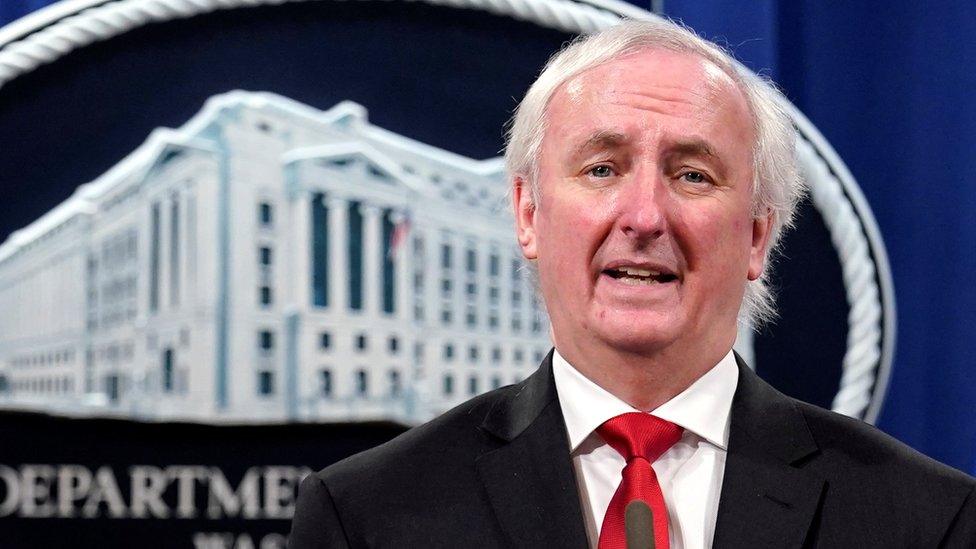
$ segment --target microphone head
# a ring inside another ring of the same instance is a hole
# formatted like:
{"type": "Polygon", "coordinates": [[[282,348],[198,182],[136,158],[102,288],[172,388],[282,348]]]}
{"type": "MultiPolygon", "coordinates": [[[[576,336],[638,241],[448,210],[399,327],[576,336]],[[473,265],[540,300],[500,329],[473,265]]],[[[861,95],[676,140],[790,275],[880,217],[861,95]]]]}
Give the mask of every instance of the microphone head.
{"type": "Polygon", "coordinates": [[[636,499],[627,504],[625,511],[624,518],[627,549],[654,549],[655,545],[653,523],[653,514],[649,505],[644,500],[636,499]]]}

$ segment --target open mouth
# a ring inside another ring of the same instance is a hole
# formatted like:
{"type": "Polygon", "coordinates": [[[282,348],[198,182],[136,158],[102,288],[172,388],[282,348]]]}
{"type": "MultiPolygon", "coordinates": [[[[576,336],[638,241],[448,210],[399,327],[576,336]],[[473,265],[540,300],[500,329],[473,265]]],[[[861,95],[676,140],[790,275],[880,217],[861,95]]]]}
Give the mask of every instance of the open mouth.
{"type": "Polygon", "coordinates": [[[677,276],[673,274],[646,269],[631,267],[620,267],[618,268],[607,269],[602,272],[611,277],[627,284],[636,285],[649,285],[672,282],[677,280],[677,276]]]}

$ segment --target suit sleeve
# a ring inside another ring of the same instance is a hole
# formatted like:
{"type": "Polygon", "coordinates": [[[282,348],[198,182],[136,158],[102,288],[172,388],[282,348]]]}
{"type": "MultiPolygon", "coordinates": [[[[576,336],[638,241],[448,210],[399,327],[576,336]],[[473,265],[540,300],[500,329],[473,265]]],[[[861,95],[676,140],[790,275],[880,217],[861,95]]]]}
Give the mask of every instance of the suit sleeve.
{"type": "Polygon", "coordinates": [[[314,473],[307,476],[300,485],[296,506],[288,541],[288,549],[346,549],[350,547],[338,515],[336,507],[327,487],[319,477],[314,473]]]}
{"type": "Polygon", "coordinates": [[[976,548],[976,487],[973,487],[953,521],[940,547],[946,549],[969,549],[976,548]]]}

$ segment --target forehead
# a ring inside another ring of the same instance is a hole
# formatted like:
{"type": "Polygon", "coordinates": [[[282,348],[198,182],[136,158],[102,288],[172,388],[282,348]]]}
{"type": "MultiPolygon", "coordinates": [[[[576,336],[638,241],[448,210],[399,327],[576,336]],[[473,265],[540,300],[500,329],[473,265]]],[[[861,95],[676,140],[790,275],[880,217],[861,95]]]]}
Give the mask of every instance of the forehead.
{"type": "Polygon", "coordinates": [[[570,138],[577,132],[587,133],[600,126],[633,125],[643,129],[652,124],[659,130],[703,134],[696,137],[708,137],[709,141],[751,143],[753,134],[753,119],[746,99],[738,84],[718,65],[698,55],[657,49],[647,49],[612,60],[573,76],[557,88],[548,104],[546,137],[570,138]]]}

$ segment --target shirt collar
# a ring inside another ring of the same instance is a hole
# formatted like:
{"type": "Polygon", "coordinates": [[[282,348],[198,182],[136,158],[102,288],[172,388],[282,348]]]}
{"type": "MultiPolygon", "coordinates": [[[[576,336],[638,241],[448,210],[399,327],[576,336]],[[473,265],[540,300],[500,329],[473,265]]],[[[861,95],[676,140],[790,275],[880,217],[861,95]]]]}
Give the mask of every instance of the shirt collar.
{"type": "MultiPolygon", "coordinates": [[[[738,371],[731,349],[716,365],[683,391],[651,412],[655,416],[674,423],[726,451],[729,437],[729,418],[732,399],[738,382],[738,371]]],[[[567,429],[571,452],[575,451],[583,441],[605,421],[620,414],[639,411],[588,379],[562,357],[556,349],[552,360],[554,380],[567,429]]]]}

